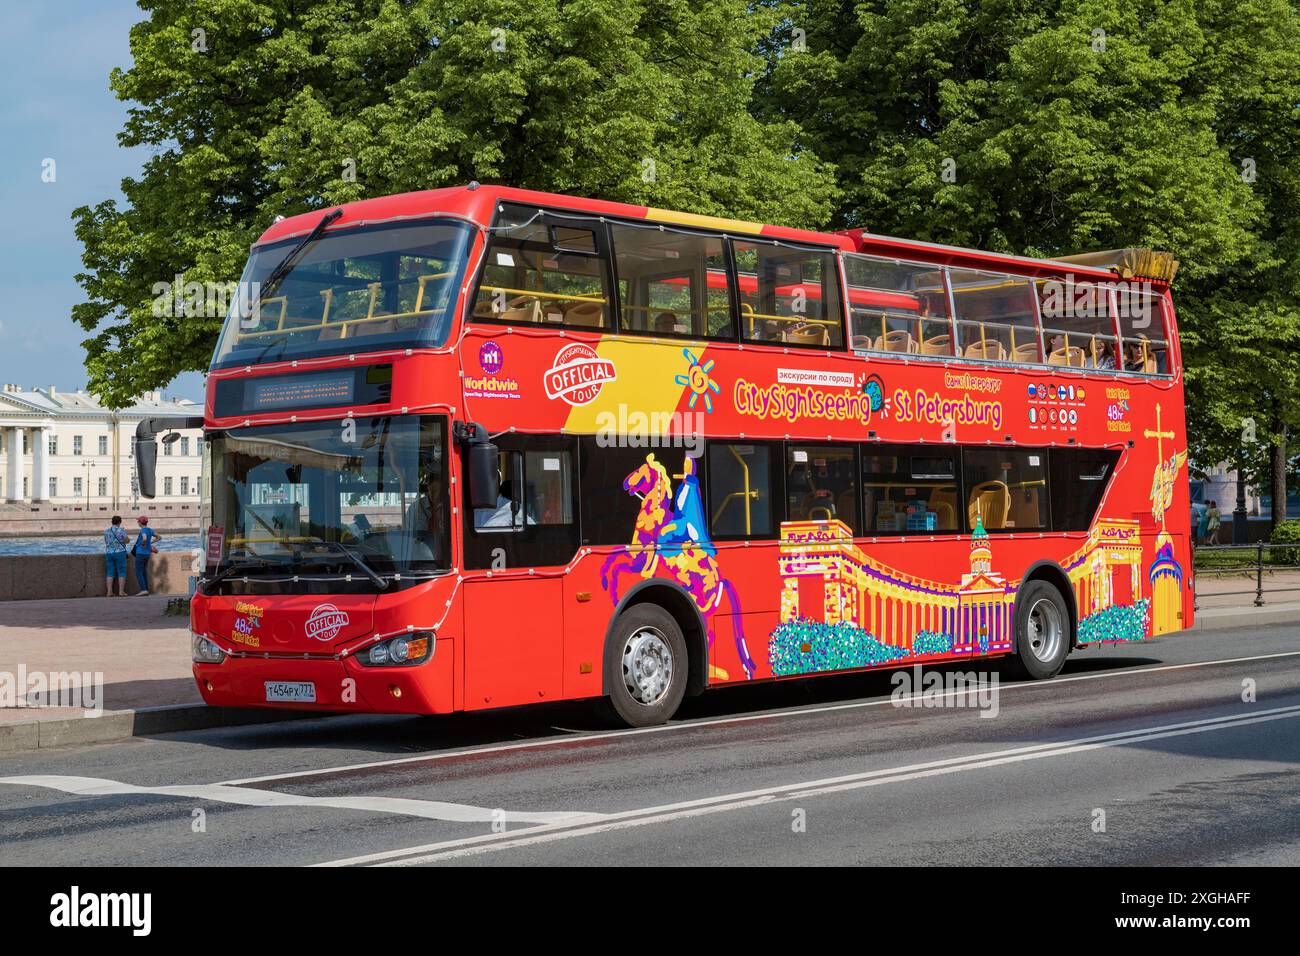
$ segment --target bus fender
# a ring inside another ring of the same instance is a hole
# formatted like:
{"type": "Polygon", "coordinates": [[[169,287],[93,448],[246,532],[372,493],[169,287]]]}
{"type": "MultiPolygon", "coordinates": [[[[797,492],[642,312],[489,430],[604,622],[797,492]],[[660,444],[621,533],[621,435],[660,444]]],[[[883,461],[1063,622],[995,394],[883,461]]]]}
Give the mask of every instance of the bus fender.
{"type": "Polygon", "coordinates": [[[615,625],[621,613],[627,608],[640,603],[655,603],[673,616],[681,629],[687,646],[688,660],[688,679],[686,693],[691,696],[697,695],[708,687],[708,652],[707,631],[702,616],[688,592],[675,582],[660,578],[650,578],[637,583],[622,596],[610,618],[605,635],[602,662],[602,691],[608,695],[607,677],[610,663],[609,656],[615,652],[612,640],[615,625]]]}
{"type": "Polygon", "coordinates": [[[1078,612],[1074,589],[1070,584],[1068,576],[1058,563],[1046,558],[1033,563],[1025,572],[1017,588],[1022,587],[1032,580],[1044,580],[1054,585],[1061,594],[1067,606],[1070,616],[1070,649],[1077,648],[1078,626],[1078,612]]]}

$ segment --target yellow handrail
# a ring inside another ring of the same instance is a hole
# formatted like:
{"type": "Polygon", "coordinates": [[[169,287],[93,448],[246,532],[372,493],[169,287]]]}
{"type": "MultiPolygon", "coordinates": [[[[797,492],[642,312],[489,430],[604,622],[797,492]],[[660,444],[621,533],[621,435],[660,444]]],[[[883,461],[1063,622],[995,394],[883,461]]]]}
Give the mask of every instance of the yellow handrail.
{"type": "Polygon", "coordinates": [[[329,317],[335,293],[333,287],[319,291],[324,301],[321,319],[316,324],[284,327],[287,316],[287,296],[278,296],[262,300],[262,305],[279,301],[281,308],[275,329],[237,333],[237,341],[255,338],[278,335],[287,335],[313,331],[322,331],[328,327],[340,327],[340,338],[346,338],[349,326],[373,322],[379,322],[430,315],[443,314],[446,310],[445,306],[433,309],[422,309],[425,288],[428,282],[438,279],[445,279],[451,276],[450,272],[426,274],[417,278],[417,296],[414,310],[406,312],[374,315],[378,295],[383,286],[383,281],[369,283],[370,296],[367,315],[363,318],[347,319],[331,322],[329,317]]]}
{"type": "Polygon", "coordinates": [[[588,294],[575,295],[571,294],[551,293],[539,290],[521,289],[502,287],[485,287],[480,289],[480,295],[484,292],[494,293],[499,292],[518,295],[526,295],[541,299],[564,301],[588,302],[602,304],[607,304],[607,298],[588,294]]]}
{"type": "Polygon", "coordinates": [[[750,535],[752,531],[750,500],[757,500],[759,495],[758,490],[751,490],[749,468],[743,457],[736,452],[735,447],[729,445],[728,450],[741,466],[743,491],[729,493],[722,500],[713,517],[713,524],[717,523],[722,513],[733,498],[741,498],[744,502],[745,528],[746,537],[750,535]]]}

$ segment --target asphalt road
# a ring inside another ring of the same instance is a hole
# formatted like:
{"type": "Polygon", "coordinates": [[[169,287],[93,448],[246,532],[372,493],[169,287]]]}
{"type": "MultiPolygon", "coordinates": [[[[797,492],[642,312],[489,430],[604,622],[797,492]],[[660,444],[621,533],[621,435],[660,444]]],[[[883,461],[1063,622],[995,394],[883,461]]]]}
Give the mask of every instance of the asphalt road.
{"type": "Polygon", "coordinates": [[[4,865],[515,864],[1149,864],[1300,864],[1300,626],[1175,635],[1136,646],[1079,651],[1053,682],[998,684],[996,708],[896,706],[890,674],[853,675],[716,692],[688,702],[674,724],[642,731],[602,731],[584,706],[566,705],[444,718],[336,718],[195,732],[107,745],[0,757],[0,860],[4,865]]]}

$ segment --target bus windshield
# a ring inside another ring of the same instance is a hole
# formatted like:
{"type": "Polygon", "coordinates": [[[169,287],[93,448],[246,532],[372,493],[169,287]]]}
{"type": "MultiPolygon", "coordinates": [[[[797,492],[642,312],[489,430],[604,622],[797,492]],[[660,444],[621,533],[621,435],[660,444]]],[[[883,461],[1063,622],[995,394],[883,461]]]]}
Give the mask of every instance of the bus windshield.
{"type": "Polygon", "coordinates": [[[323,232],[299,249],[303,235],[255,248],[243,275],[214,356],[213,367],[249,364],[308,356],[391,348],[442,345],[446,340],[473,230],[467,223],[447,219],[401,222],[323,232]]]}
{"type": "Polygon", "coordinates": [[[205,523],[222,537],[221,560],[216,573],[231,570],[227,577],[284,578],[284,574],[339,580],[349,576],[367,587],[398,574],[420,577],[447,569],[449,552],[446,513],[446,422],[438,417],[394,416],[236,429],[213,433],[206,444],[208,458],[201,499],[205,523]]]}

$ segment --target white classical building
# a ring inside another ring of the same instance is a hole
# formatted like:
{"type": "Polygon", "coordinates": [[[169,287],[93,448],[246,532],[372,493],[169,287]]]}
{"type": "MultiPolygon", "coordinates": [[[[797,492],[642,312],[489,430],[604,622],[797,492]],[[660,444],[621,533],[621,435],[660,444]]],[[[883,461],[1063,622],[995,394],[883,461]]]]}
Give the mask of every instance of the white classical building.
{"type": "MultiPolygon", "coordinates": [[[[134,507],[140,501],[134,481],[133,443],[137,422],[146,417],[201,415],[202,406],[186,399],[165,400],[158,392],[147,393],[133,406],[115,411],[104,407],[92,396],[83,392],[58,392],[54,387],[30,390],[6,383],[0,391],[0,476],[4,476],[4,501],[111,507],[117,509],[134,507]]],[[[197,505],[202,456],[202,430],[183,430],[178,441],[159,445],[156,501],[197,505]]]]}

